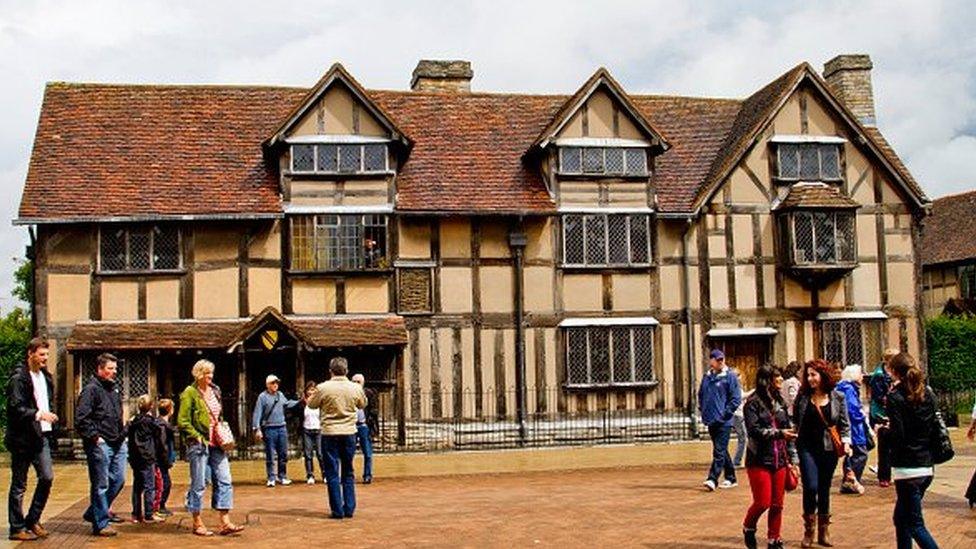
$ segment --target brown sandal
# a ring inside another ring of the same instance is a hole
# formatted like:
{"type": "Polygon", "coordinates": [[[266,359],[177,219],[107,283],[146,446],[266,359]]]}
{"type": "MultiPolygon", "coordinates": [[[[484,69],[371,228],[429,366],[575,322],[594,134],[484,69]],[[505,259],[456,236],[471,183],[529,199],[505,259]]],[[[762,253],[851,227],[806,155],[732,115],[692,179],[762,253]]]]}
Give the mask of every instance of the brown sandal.
{"type": "Polygon", "coordinates": [[[245,529],[245,526],[241,525],[229,524],[219,530],[219,535],[224,536],[233,535],[239,533],[245,529]]]}
{"type": "Polygon", "coordinates": [[[201,525],[201,526],[194,528],[193,533],[195,535],[205,537],[209,537],[214,535],[214,532],[201,525]]]}

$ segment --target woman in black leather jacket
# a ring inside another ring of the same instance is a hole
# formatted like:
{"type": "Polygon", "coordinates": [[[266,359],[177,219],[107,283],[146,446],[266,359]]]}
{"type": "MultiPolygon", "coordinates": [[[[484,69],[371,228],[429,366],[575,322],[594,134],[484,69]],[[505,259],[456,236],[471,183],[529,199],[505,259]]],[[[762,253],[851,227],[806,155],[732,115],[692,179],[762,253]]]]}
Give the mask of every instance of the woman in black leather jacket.
{"type": "Polygon", "coordinates": [[[764,365],[758,369],[756,376],[756,389],[744,404],[744,420],[748,437],[746,464],[753,500],[743,521],[743,531],[746,547],[753,549],[757,547],[756,532],[758,521],[762,514],[768,510],[768,524],[767,537],[769,549],[783,548],[783,543],[780,537],[787,467],[793,468],[793,473],[798,474],[796,467],[797,460],[794,442],[796,437],[781,392],[783,380],[780,370],[772,365],[764,365]]]}
{"type": "Polygon", "coordinates": [[[896,502],[893,515],[898,549],[911,549],[913,539],[921,549],[937,549],[937,544],[925,526],[922,511],[922,500],[935,475],[930,447],[932,434],[936,424],[936,410],[934,394],[926,387],[922,373],[913,357],[905,352],[895,356],[890,363],[894,384],[886,403],[891,453],[892,476],[896,490],[896,502]]]}

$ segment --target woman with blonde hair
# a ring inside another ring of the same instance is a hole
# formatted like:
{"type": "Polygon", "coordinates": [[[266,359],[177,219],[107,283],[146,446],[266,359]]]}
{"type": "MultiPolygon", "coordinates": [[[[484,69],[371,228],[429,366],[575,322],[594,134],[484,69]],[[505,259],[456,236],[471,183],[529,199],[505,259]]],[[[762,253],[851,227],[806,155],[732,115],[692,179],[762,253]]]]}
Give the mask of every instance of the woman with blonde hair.
{"type": "Polygon", "coordinates": [[[844,458],[843,464],[844,478],[839,491],[843,494],[863,494],[865,489],[861,482],[861,478],[868,459],[868,429],[860,398],[860,391],[864,374],[861,365],[848,365],[841,373],[841,380],[838,384],[836,390],[844,394],[850,423],[851,437],[851,455],[844,458]]]}
{"type": "Polygon", "coordinates": [[[201,536],[211,536],[215,534],[205,526],[201,517],[202,500],[206,485],[208,465],[212,473],[213,481],[211,507],[219,512],[221,523],[220,535],[231,535],[241,532],[245,527],[231,522],[230,511],[233,505],[233,487],[228,457],[221,443],[218,428],[222,410],[219,387],[213,384],[214,364],[206,360],[200,360],[193,366],[192,373],[195,381],[181,393],[177,425],[187,444],[186,454],[190,465],[190,485],[186,499],[186,507],[193,517],[193,534],[201,536]]]}

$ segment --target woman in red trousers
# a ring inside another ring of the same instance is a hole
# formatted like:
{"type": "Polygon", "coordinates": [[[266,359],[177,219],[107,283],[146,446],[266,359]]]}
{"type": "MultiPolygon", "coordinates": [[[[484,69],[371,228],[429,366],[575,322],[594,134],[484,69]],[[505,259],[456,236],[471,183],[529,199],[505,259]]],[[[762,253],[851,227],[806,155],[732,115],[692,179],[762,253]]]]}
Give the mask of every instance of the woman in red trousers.
{"type": "Polygon", "coordinates": [[[748,438],[746,464],[753,500],[743,521],[743,534],[746,548],[757,548],[756,530],[761,514],[768,511],[767,548],[772,549],[783,548],[783,542],[780,536],[785,489],[788,467],[798,479],[797,458],[794,442],[796,434],[792,427],[787,407],[781,396],[782,376],[781,371],[773,365],[764,365],[757,370],[754,393],[748,398],[744,407],[744,417],[748,438]]]}

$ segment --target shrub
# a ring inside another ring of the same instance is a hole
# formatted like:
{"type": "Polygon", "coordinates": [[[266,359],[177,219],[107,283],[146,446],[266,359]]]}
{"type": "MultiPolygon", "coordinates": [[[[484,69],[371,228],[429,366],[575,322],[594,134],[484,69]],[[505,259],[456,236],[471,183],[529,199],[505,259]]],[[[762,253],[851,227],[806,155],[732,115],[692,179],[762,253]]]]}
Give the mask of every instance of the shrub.
{"type": "Polygon", "coordinates": [[[959,317],[940,316],[927,321],[927,336],[929,371],[929,381],[934,389],[945,391],[968,391],[976,388],[976,317],[969,316],[959,317]]]}

